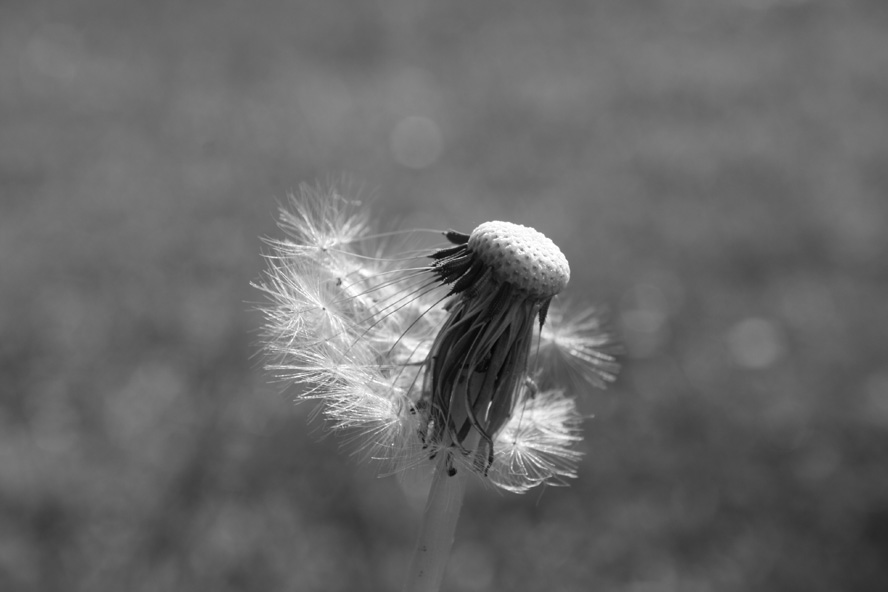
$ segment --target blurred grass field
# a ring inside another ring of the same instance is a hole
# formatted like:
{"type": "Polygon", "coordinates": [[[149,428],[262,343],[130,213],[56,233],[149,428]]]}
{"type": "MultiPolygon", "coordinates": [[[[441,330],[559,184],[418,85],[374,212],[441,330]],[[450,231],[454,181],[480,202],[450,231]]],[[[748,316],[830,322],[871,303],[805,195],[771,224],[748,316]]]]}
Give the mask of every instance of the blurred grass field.
{"type": "Polygon", "coordinates": [[[625,347],[623,374],[612,389],[584,394],[586,456],[576,483],[518,497],[474,488],[464,507],[446,590],[879,592],[888,588],[888,6],[879,0],[657,0],[434,2],[428,0],[208,2],[44,1],[3,0],[0,17],[0,591],[398,590],[419,520],[393,479],[376,479],[371,468],[358,466],[265,376],[256,357],[257,293],[248,286],[262,270],[259,235],[275,235],[276,202],[299,184],[350,175],[384,226],[469,229],[490,218],[530,224],[556,240],[572,263],[571,298],[605,304],[625,347]]]}

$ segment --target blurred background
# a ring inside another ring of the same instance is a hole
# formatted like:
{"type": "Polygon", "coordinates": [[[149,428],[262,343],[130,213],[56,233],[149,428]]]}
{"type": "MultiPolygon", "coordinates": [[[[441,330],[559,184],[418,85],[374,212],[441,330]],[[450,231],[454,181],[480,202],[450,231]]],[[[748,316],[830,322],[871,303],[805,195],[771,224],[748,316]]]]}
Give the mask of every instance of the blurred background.
{"type": "Polygon", "coordinates": [[[382,225],[467,230],[490,218],[530,224],[556,240],[573,264],[570,298],[604,305],[624,346],[623,371],[612,389],[582,394],[585,458],[575,483],[516,496],[475,487],[468,495],[444,589],[456,591],[879,591],[888,589],[888,53],[888,4],[879,0],[685,0],[519,1],[345,0],[262,1],[2,0],[0,21],[0,591],[338,591],[399,589],[419,522],[394,479],[377,479],[373,467],[360,466],[266,375],[256,357],[259,294],[248,285],[262,270],[259,236],[275,236],[276,203],[299,185],[349,176],[382,225]]]}

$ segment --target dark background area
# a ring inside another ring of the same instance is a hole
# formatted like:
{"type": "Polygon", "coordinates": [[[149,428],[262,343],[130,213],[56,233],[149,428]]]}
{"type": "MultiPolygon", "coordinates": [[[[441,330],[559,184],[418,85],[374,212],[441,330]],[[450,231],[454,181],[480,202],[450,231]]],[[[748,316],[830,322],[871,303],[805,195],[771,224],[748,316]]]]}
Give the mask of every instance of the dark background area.
{"type": "Polygon", "coordinates": [[[558,243],[572,263],[571,300],[604,303],[625,346],[624,369],[613,389],[582,394],[586,456],[572,485],[515,496],[476,486],[468,494],[445,587],[455,591],[879,591],[888,589],[888,76],[888,4],[878,0],[357,1],[2,1],[0,14],[0,591],[398,590],[419,521],[394,479],[376,479],[373,467],[360,466],[269,381],[256,357],[257,293],[248,286],[262,270],[260,235],[275,235],[276,202],[300,184],[351,175],[381,225],[468,230],[491,218],[533,225],[558,243]]]}

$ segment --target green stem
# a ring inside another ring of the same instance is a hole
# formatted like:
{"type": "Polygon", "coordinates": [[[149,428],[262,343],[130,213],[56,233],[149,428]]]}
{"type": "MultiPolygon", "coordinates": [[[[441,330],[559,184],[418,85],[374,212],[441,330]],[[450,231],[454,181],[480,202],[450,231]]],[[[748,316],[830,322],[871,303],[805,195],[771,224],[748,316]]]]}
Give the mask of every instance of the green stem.
{"type": "Polygon", "coordinates": [[[470,471],[464,469],[448,476],[449,453],[442,452],[437,463],[426,506],[420,533],[411,563],[404,592],[438,592],[449,557],[465,490],[466,481],[470,471]]]}

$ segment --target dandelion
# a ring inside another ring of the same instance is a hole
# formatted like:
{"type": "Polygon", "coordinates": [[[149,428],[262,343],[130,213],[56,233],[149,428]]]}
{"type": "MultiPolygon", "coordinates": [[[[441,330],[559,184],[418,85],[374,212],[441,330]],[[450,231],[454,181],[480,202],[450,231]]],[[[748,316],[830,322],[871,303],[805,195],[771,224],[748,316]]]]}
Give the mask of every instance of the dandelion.
{"type": "Polygon", "coordinates": [[[329,190],[304,186],[281,208],[279,224],[287,238],[269,241],[266,275],[255,286],[266,294],[264,344],[268,368],[282,380],[303,386],[299,399],[318,401],[319,411],[335,430],[342,430],[361,456],[383,462],[386,475],[426,465],[435,467],[422,527],[408,577],[407,590],[438,590],[448,560],[467,477],[474,474],[504,490],[520,493],[542,484],[560,484],[576,476],[581,418],[573,399],[556,381],[566,376],[574,386],[583,382],[601,386],[612,379],[617,367],[608,351],[609,339],[592,311],[566,317],[553,300],[569,282],[571,268],[556,244],[532,228],[500,221],[482,223],[470,233],[442,232],[448,243],[436,249],[411,250],[395,244],[398,233],[376,234],[360,204],[329,190]]]}

